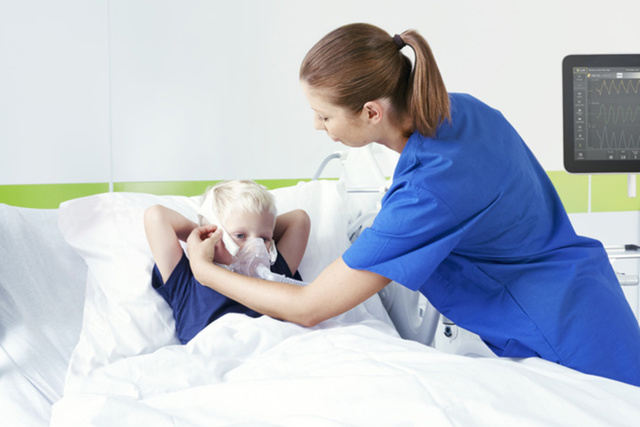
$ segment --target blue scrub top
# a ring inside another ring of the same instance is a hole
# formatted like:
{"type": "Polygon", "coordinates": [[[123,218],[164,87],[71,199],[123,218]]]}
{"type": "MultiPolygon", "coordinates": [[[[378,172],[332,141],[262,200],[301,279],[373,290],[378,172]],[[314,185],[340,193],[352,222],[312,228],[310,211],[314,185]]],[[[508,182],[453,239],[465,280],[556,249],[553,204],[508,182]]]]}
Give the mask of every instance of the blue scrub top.
{"type": "Polygon", "coordinates": [[[600,242],[576,235],[559,198],[547,175],[516,131],[500,113],[467,94],[450,94],[452,121],[441,124],[434,139],[415,133],[409,138],[397,164],[392,185],[382,202],[382,207],[372,226],[365,230],[342,258],[349,267],[378,273],[413,290],[420,290],[441,313],[462,327],[480,335],[497,355],[512,357],[537,356],[586,372],[640,385],[640,330],[600,242]]]}

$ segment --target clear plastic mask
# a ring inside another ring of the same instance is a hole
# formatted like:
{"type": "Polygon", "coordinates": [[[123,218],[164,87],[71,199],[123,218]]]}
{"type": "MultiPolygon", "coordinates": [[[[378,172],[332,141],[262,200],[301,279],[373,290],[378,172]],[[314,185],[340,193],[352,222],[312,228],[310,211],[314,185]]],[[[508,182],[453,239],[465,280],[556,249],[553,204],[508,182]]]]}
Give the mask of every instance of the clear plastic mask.
{"type": "MultiPolygon", "coordinates": [[[[266,280],[282,282],[306,287],[307,283],[287,277],[281,274],[274,273],[270,271],[270,260],[273,256],[269,254],[262,238],[255,238],[247,241],[243,247],[238,253],[237,257],[229,267],[233,271],[245,275],[266,280]]],[[[270,248],[274,248],[273,244],[270,248]]]]}
{"type": "Polygon", "coordinates": [[[270,257],[263,239],[259,238],[255,238],[247,241],[243,247],[239,251],[234,261],[230,266],[231,270],[248,276],[262,278],[264,275],[264,271],[269,271],[270,261],[270,257]]]}

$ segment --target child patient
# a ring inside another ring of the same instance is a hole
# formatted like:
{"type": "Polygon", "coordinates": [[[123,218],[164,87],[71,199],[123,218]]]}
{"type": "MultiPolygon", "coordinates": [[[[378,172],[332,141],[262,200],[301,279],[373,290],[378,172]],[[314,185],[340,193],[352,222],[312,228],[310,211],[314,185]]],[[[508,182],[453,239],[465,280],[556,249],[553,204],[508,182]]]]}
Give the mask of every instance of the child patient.
{"type": "MultiPolygon", "coordinates": [[[[249,241],[258,238],[263,240],[270,257],[272,272],[302,281],[297,270],[305,251],[309,235],[310,223],[308,215],[302,210],[294,210],[278,216],[273,197],[264,187],[250,180],[234,180],[220,183],[208,189],[203,196],[199,215],[200,225],[212,223],[222,227],[227,236],[216,245],[213,262],[228,266],[234,262],[236,253],[249,241]]],[[[227,313],[242,313],[257,318],[260,314],[197,282],[192,273],[189,262],[180,242],[186,240],[192,230],[199,226],[179,213],[161,205],[154,205],[146,210],[144,216],[145,232],[155,263],[152,275],[152,285],[172,308],[179,340],[185,344],[210,323],[227,313]]]]}

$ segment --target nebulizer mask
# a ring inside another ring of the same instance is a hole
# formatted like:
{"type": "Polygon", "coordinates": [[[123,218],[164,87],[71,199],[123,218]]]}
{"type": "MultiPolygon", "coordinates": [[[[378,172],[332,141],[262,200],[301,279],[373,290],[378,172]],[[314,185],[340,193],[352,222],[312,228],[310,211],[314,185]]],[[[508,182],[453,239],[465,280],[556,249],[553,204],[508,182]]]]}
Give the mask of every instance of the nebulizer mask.
{"type": "MultiPolygon", "coordinates": [[[[231,270],[238,273],[252,277],[258,278],[271,281],[275,281],[299,285],[306,285],[306,283],[288,277],[283,275],[271,272],[270,268],[271,262],[270,250],[268,251],[263,239],[259,238],[254,238],[247,241],[243,247],[238,252],[233,262],[230,266],[231,270]]],[[[274,248],[273,243],[270,247],[270,249],[274,248]]]]}
{"type": "MultiPolygon", "coordinates": [[[[222,240],[227,250],[233,258],[233,262],[232,265],[242,261],[241,257],[246,257],[247,252],[244,248],[253,248],[260,244],[264,250],[264,256],[266,260],[267,266],[269,266],[275,263],[278,254],[276,248],[275,243],[271,244],[268,250],[267,249],[263,239],[259,238],[249,239],[242,249],[238,245],[222,225],[214,223],[212,223],[218,226],[222,231],[222,240]]],[[[253,253],[259,251],[256,249],[251,249],[253,253]]],[[[262,259],[262,254],[260,254],[260,259],[262,259]]]]}

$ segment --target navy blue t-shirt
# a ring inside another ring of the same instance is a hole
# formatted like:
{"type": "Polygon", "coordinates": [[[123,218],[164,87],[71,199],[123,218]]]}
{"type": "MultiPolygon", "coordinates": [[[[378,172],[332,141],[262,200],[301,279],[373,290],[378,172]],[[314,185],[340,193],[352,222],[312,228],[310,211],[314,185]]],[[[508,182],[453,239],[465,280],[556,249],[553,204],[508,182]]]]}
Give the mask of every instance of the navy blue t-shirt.
{"type": "MultiPolygon", "coordinates": [[[[172,308],[176,326],[177,336],[181,343],[185,344],[210,323],[228,313],[243,313],[251,317],[259,317],[261,314],[252,310],[208,287],[200,284],[194,277],[186,254],[183,253],[182,257],[172,272],[166,283],[163,282],[162,277],[156,265],[154,265],[152,276],[152,286],[165,300],[172,308]]],[[[298,280],[302,280],[299,273],[292,274],[284,258],[278,253],[277,259],[271,267],[271,271],[298,280]]]]}

